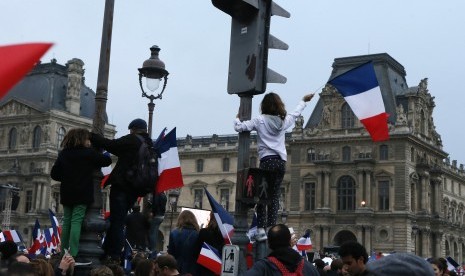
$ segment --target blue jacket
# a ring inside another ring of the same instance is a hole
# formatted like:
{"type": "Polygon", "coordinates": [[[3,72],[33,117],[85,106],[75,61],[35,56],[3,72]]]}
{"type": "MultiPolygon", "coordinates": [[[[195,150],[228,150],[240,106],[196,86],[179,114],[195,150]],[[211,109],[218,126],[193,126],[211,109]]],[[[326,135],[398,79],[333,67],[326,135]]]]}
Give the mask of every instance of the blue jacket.
{"type": "Polygon", "coordinates": [[[180,274],[190,273],[195,276],[198,275],[198,266],[196,262],[198,257],[196,245],[198,237],[198,231],[193,227],[186,226],[188,227],[178,228],[172,231],[170,234],[168,249],[168,253],[174,256],[177,261],[180,274]]]}

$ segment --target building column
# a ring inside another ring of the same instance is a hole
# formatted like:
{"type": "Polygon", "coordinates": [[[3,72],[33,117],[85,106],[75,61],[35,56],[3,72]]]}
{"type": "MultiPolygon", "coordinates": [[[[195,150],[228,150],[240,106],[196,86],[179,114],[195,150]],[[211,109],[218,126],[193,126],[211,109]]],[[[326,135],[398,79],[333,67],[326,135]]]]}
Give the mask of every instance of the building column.
{"type": "Polygon", "coordinates": [[[435,249],[435,253],[434,257],[439,257],[443,256],[443,241],[442,243],[443,233],[441,232],[436,232],[436,236],[435,234],[436,239],[435,241],[436,245],[435,249]]]}
{"type": "Polygon", "coordinates": [[[315,207],[318,208],[322,208],[323,206],[322,201],[323,203],[322,196],[323,198],[322,194],[324,185],[324,174],[322,171],[318,171],[320,172],[317,172],[317,177],[318,181],[316,186],[315,189],[315,207]]]}
{"type": "Polygon", "coordinates": [[[363,170],[357,170],[357,178],[358,178],[356,187],[356,209],[359,208],[360,208],[360,204],[362,200],[367,200],[364,198],[363,189],[363,170]]]}
{"type": "Polygon", "coordinates": [[[329,203],[330,181],[330,173],[329,171],[325,171],[324,173],[325,177],[324,192],[324,208],[329,208],[329,203]]]}
{"type": "Polygon", "coordinates": [[[363,236],[363,226],[361,225],[357,225],[355,226],[356,232],[357,241],[361,244],[364,245],[365,241],[364,243],[363,236]]]}
{"type": "Polygon", "coordinates": [[[35,189],[36,191],[34,197],[34,208],[36,211],[40,209],[40,204],[42,191],[42,187],[41,183],[35,183],[35,189]]]}
{"type": "Polygon", "coordinates": [[[421,211],[427,211],[427,202],[428,196],[427,185],[426,176],[425,174],[421,174],[421,176],[420,180],[421,186],[422,196],[420,200],[421,200],[421,211]]]}
{"type": "Polygon", "coordinates": [[[365,226],[365,244],[364,244],[367,251],[368,252],[370,253],[372,250],[371,239],[373,228],[373,226],[365,226]]]}
{"type": "Polygon", "coordinates": [[[374,207],[372,206],[371,197],[371,173],[370,171],[366,171],[365,173],[366,197],[365,202],[366,200],[366,206],[369,207],[374,207]]]}
{"type": "MultiPolygon", "coordinates": [[[[42,183],[42,196],[40,205],[41,210],[48,210],[49,208],[49,206],[45,206],[46,203],[48,203],[47,198],[48,188],[45,183],[42,183]]],[[[58,202],[57,204],[59,204],[58,202]]]]}
{"type": "Polygon", "coordinates": [[[323,244],[321,245],[322,247],[326,244],[330,244],[330,240],[329,233],[330,227],[328,226],[324,226],[322,227],[323,229],[323,244]]]}

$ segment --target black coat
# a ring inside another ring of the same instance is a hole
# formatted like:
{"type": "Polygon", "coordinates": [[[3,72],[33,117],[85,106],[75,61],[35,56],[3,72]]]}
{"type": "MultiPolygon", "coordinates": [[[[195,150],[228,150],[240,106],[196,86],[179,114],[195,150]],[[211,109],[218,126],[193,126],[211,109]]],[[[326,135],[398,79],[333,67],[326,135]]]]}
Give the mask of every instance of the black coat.
{"type": "MultiPolygon", "coordinates": [[[[135,134],[129,134],[113,140],[105,138],[102,136],[91,132],[90,142],[97,147],[102,148],[117,156],[118,160],[109,177],[105,184],[112,185],[112,189],[120,190],[126,192],[131,192],[131,187],[126,178],[126,174],[131,167],[136,164],[141,143],[135,134]]],[[[147,141],[151,141],[148,134],[144,133],[140,135],[147,141]]]]}
{"type": "Polygon", "coordinates": [[[93,179],[94,170],[110,165],[112,161],[110,157],[98,152],[94,148],[80,147],[63,149],[59,154],[57,159],[52,167],[51,174],[52,179],[61,182],[60,189],[61,198],[60,203],[64,205],[91,204],[94,200],[93,179]]]}
{"type": "MultiPolygon", "coordinates": [[[[196,243],[197,251],[197,256],[199,255],[203,244],[205,242],[209,245],[215,248],[219,253],[221,257],[222,253],[222,250],[225,243],[219,228],[214,229],[208,228],[203,228],[201,229],[200,229],[198,238],[196,243]]],[[[215,273],[199,264],[200,274],[200,275],[205,276],[212,276],[216,275],[215,273]]]]}

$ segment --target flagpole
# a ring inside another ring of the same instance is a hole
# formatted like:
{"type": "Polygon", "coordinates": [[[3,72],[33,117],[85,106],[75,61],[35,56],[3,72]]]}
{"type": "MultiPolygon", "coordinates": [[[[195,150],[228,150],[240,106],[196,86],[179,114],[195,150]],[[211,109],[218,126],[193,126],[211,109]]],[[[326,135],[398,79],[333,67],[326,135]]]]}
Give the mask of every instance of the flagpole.
{"type": "Polygon", "coordinates": [[[229,233],[223,223],[222,225],[225,231],[228,238],[230,244],[232,245],[233,244],[229,235],[229,233]]]}

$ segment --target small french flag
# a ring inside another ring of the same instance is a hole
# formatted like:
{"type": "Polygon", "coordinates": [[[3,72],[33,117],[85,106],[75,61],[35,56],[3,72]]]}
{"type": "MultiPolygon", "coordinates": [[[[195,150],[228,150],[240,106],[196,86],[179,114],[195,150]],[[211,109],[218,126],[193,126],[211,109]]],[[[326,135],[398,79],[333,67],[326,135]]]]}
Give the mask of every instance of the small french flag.
{"type": "Polygon", "coordinates": [[[310,236],[310,232],[308,231],[298,240],[296,245],[298,250],[300,251],[304,251],[311,250],[312,248],[312,244],[310,236]]]}
{"type": "Polygon", "coordinates": [[[232,216],[217,202],[215,200],[205,187],[204,189],[212,209],[212,211],[219,227],[226,244],[231,244],[231,238],[229,238],[233,235],[234,231],[234,220],[232,216]]]}
{"type": "Polygon", "coordinates": [[[201,249],[198,259],[197,258],[197,263],[201,265],[215,273],[216,275],[220,275],[221,273],[221,269],[222,263],[221,258],[217,250],[213,247],[204,242],[201,249]]]}
{"type": "Polygon", "coordinates": [[[334,86],[342,95],[354,113],[370,134],[373,141],[383,141],[389,139],[389,134],[387,122],[388,115],[385,111],[384,103],[381,92],[372,62],[368,62],[346,72],[327,82],[334,86]]]}

